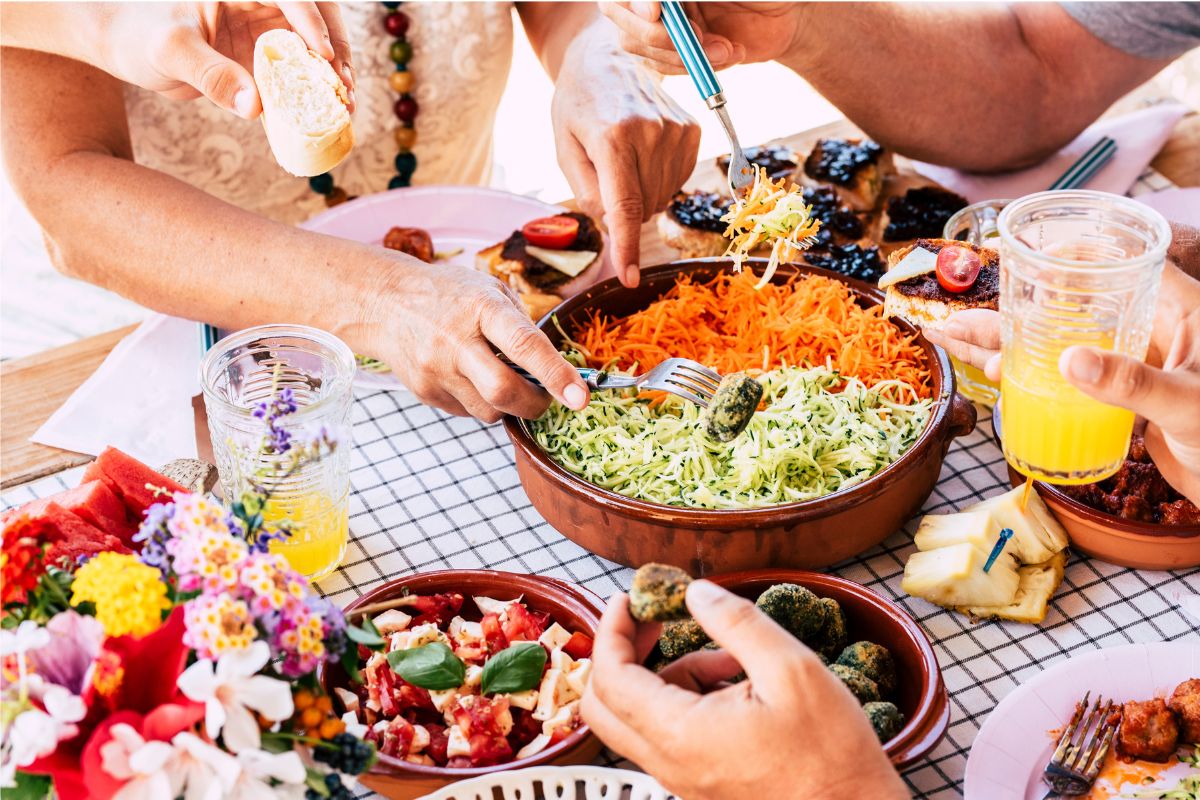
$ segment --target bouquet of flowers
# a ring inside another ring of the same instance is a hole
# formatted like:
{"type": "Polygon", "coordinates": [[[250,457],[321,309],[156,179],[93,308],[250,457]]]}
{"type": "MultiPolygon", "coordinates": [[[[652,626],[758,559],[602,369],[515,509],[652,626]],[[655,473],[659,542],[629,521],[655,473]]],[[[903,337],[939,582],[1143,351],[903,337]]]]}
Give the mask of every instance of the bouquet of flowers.
{"type": "MultiPolygon", "coordinates": [[[[289,534],[287,523],[268,528],[262,519],[271,481],[263,480],[226,508],[204,495],[184,491],[162,492],[147,511],[134,540],[141,552],[102,551],[84,559],[53,559],[57,531],[34,516],[17,514],[5,523],[0,571],[3,624],[0,633],[0,784],[6,798],[78,798],[350,798],[354,779],[375,761],[375,748],[360,738],[366,729],[350,714],[340,720],[316,679],[316,667],[327,661],[355,663],[358,629],[348,626],[341,610],[322,598],[268,544],[289,534]]],[[[296,407],[279,395],[260,409],[269,426],[263,452],[289,455],[281,469],[292,469],[337,447],[324,432],[305,445],[278,436],[277,418],[296,407]]]]}

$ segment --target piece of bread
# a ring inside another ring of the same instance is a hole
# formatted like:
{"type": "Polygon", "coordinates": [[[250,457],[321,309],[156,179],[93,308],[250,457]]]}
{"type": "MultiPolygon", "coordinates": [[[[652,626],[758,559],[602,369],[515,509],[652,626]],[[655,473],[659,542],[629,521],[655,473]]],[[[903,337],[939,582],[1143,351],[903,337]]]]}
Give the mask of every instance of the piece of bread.
{"type": "Polygon", "coordinates": [[[657,221],[657,229],[665,244],[677,250],[682,259],[720,256],[725,253],[730,241],[719,233],[686,226],[679,223],[668,210],[659,215],[657,221]]]}
{"type": "Polygon", "coordinates": [[[892,153],[869,139],[820,139],[804,162],[804,173],[809,181],[834,185],[843,202],[855,211],[871,211],[876,207],[888,176],[896,172],[892,153]]]}
{"type": "Polygon", "coordinates": [[[281,167],[293,175],[306,177],[324,174],[341,162],[353,147],[354,141],[345,88],[328,61],[311,51],[297,33],[283,29],[273,29],[262,34],[256,41],[254,55],[254,75],[263,106],[262,121],[272,151],[281,167]]]}
{"type": "Polygon", "coordinates": [[[892,269],[914,249],[920,247],[936,255],[944,247],[952,245],[966,247],[979,254],[983,265],[973,286],[965,292],[957,294],[946,291],[939,283],[935,271],[886,287],[884,316],[903,318],[918,327],[939,327],[955,312],[973,308],[998,310],[999,290],[999,255],[997,251],[966,242],[941,239],[919,239],[914,243],[888,254],[888,269],[892,269]]]}

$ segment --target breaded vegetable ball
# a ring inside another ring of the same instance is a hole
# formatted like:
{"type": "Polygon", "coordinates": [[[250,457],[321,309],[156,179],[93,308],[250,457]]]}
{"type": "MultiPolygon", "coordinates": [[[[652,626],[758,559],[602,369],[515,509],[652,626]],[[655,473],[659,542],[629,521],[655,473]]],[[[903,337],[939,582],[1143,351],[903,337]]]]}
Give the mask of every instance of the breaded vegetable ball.
{"type": "Polygon", "coordinates": [[[658,648],[667,660],[674,660],[687,654],[699,650],[711,641],[709,637],[695,620],[689,619],[668,622],[664,625],[658,641],[658,648]]]}
{"type": "Polygon", "coordinates": [[[839,664],[833,664],[829,668],[850,690],[861,704],[880,701],[879,689],[876,684],[859,670],[839,664]]]}
{"type": "Polygon", "coordinates": [[[844,613],[839,603],[831,598],[820,598],[820,602],[826,610],[824,626],[814,638],[812,646],[825,658],[826,662],[835,658],[846,645],[848,640],[847,623],[844,613]]]}
{"type": "Polygon", "coordinates": [[[714,396],[701,416],[701,421],[708,437],[720,442],[730,442],[745,429],[762,399],[764,391],[763,386],[744,372],[735,372],[722,377],[714,396]]]}
{"type": "Polygon", "coordinates": [[[866,702],[863,708],[881,743],[886,743],[898,734],[904,723],[904,717],[897,707],[889,702],[866,702]]]}
{"type": "Polygon", "coordinates": [[[635,573],[629,595],[631,616],[640,622],[664,621],[682,619],[688,616],[685,604],[686,590],[692,579],[687,573],[677,567],[650,562],[640,567],[635,573]]]}
{"type": "Polygon", "coordinates": [[[756,605],[771,618],[798,638],[806,641],[821,631],[825,626],[826,608],[815,594],[803,587],[793,584],[776,584],[765,590],[756,601],[756,605]]]}
{"type": "Polygon", "coordinates": [[[1200,744],[1200,679],[1194,678],[1180,683],[1175,689],[1167,705],[1178,716],[1180,724],[1180,742],[1200,744]]]}
{"type": "Polygon", "coordinates": [[[897,683],[895,665],[891,654],[885,647],[868,641],[860,641],[845,647],[837,658],[836,663],[857,669],[877,684],[882,696],[889,696],[895,691],[897,683]]]}

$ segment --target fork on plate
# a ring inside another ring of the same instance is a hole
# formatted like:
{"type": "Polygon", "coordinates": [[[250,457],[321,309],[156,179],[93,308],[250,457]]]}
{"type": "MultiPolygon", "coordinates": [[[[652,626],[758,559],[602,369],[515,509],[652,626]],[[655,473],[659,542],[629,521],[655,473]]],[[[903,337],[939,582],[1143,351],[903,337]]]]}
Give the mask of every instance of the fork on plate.
{"type": "MultiPolygon", "coordinates": [[[[632,388],[669,392],[706,409],[721,381],[721,374],[692,360],[681,358],[671,358],[662,362],[644,374],[637,376],[616,375],[592,368],[575,368],[591,390],[598,391],[632,388]]],[[[525,379],[541,387],[540,382],[524,369],[502,355],[501,360],[525,379]]]]}
{"type": "Polygon", "coordinates": [[[1070,722],[1061,735],[1049,762],[1043,772],[1043,781],[1052,788],[1043,800],[1056,800],[1060,798],[1080,796],[1090,791],[1103,766],[1121,719],[1120,711],[1112,699],[1105,705],[1101,695],[1088,713],[1090,691],[1077,704],[1070,722]]]}

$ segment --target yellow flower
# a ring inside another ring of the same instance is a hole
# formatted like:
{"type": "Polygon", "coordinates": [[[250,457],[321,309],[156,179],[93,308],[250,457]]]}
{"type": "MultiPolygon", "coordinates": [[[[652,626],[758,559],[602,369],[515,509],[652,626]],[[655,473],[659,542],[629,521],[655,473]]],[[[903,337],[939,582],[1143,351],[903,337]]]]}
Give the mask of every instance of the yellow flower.
{"type": "Polygon", "coordinates": [[[167,590],[157,569],[141,563],[134,555],[104,552],[92,558],[77,570],[73,584],[72,605],[90,601],[96,605],[96,616],[108,636],[134,635],[143,636],[153,632],[161,625],[162,613],[171,606],[166,594],[167,590]]]}

